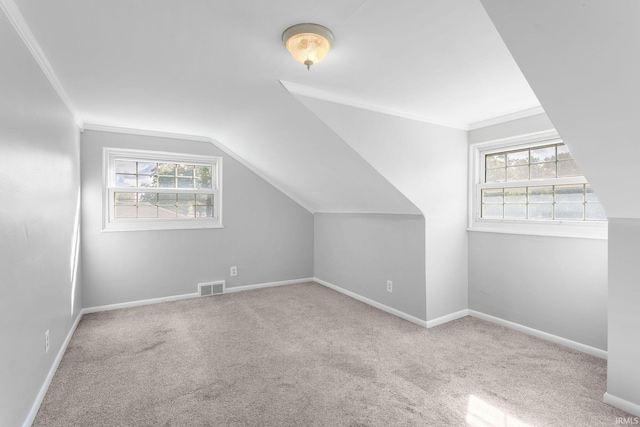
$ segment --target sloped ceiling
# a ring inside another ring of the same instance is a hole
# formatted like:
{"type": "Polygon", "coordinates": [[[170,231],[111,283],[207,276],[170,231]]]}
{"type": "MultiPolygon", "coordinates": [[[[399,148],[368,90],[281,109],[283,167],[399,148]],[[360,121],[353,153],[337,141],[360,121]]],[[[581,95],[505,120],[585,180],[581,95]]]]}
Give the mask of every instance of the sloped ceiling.
{"type": "Polygon", "coordinates": [[[461,213],[463,225],[466,221],[467,147],[467,135],[464,131],[369,111],[298,95],[299,100],[325,123],[396,187],[432,221],[438,218],[451,218],[461,213]]]}
{"type": "Polygon", "coordinates": [[[400,2],[381,0],[279,0],[275,1],[149,0],[13,0],[52,66],[72,105],[84,123],[209,137],[215,139],[304,206],[313,211],[338,212],[415,213],[419,210],[375,169],[280,84],[280,80],[337,95],[363,106],[466,130],[470,124],[538,107],[539,103],[503,43],[478,0],[408,0],[400,2]],[[336,38],[335,46],[324,61],[308,71],[289,56],[280,39],[283,29],[300,22],[316,22],[332,28],[336,38]]]}
{"type": "Polygon", "coordinates": [[[640,2],[633,0],[602,1],[598,0],[563,1],[551,0],[524,1],[502,0],[481,0],[505,42],[556,128],[571,150],[578,163],[601,200],[609,218],[640,218],[640,199],[638,195],[637,177],[640,148],[638,141],[638,126],[640,114],[640,80],[637,75],[640,68],[640,2]]]}

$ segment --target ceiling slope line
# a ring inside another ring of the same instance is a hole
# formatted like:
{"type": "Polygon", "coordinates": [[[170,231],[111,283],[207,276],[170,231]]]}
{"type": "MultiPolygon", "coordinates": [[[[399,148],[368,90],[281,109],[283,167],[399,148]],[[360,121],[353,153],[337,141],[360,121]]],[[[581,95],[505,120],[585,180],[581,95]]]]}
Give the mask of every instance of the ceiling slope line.
{"type": "Polygon", "coordinates": [[[430,124],[463,130],[470,130],[467,124],[442,121],[434,118],[415,114],[382,106],[323,90],[282,80],[279,81],[283,87],[292,94],[305,96],[321,100],[348,106],[412,120],[414,120],[430,124]]]}
{"type": "Polygon", "coordinates": [[[468,126],[468,130],[474,130],[490,126],[507,122],[540,114],[546,112],[542,106],[538,106],[505,115],[482,121],[469,124],[468,126]]]}
{"type": "Polygon", "coordinates": [[[239,155],[215,139],[210,137],[184,134],[153,130],[121,127],[110,125],[106,125],[95,123],[85,123],[83,130],[99,131],[143,136],[147,136],[180,140],[210,143],[228,155],[279,191],[312,214],[316,212],[304,201],[289,191],[284,189],[278,184],[268,177],[239,155]]]}
{"type": "Polygon", "coordinates": [[[83,122],[81,118],[63,87],[41,47],[24,18],[22,14],[13,0],[0,0],[0,7],[20,37],[23,41],[38,64],[60,99],[72,117],[79,129],[83,130],[83,122]]]}

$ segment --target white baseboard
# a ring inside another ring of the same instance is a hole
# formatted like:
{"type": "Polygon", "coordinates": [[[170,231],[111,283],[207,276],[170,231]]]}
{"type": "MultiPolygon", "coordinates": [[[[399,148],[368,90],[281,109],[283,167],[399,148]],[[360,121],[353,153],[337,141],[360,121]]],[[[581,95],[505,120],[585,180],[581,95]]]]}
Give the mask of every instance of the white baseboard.
{"type": "MultiPolygon", "coordinates": [[[[135,301],[85,308],[82,310],[83,314],[133,307],[174,301],[199,297],[199,293],[193,293],[185,294],[135,301]]],[[[298,279],[249,285],[230,287],[225,287],[225,294],[230,293],[255,289],[278,286],[302,283],[313,281],[313,278],[301,278],[303,279],[298,279]]]]}
{"type": "Polygon", "coordinates": [[[607,351],[603,350],[580,343],[522,325],[489,315],[473,310],[469,310],[469,315],[487,321],[540,338],[576,350],[604,359],[607,359],[607,351]]]}
{"type": "Polygon", "coordinates": [[[347,290],[318,278],[313,278],[313,281],[360,301],[386,312],[426,328],[427,326],[427,322],[393,308],[387,306],[375,301],[362,296],[353,292],[347,290]]]}
{"type": "Polygon", "coordinates": [[[428,321],[427,322],[427,328],[431,328],[461,318],[465,317],[469,315],[469,309],[465,309],[428,321]]]}
{"type": "MultiPolygon", "coordinates": [[[[603,397],[603,402],[607,404],[617,408],[625,411],[636,416],[640,416],[640,405],[635,403],[630,402],[624,399],[618,397],[607,392],[606,391],[603,397]]],[[[634,424],[638,424],[637,420],[634,424]]]]}
{"type": "Polygon", "coordinates": [[[184,294],[164,297],[120,303],[85,308],[82,310],[83,314],[99,312],[119,309],[139,306],[155,304],[172,301],[194,298],[200,295],[196,292],[197,293],[184,294]]]}
{"type": "Polygon", "coordinates": [[[313,282],[315,278],[301,278],[303,279],[298,279],[265,283],[259,284],[228,287],[225,288],[225,293],[230,293],[263,288],[280,286],[287,285],[297,284],[309,282],[313,282]]]}
{"type": "Polygon", "coordinates": [[[80,311],[70,329],[60,349],[38,394],[23,424],[23,427],[30,427],[35,419],[53,378],[62,359],[70,341],[83,315],[83,311],[80,311]]]}

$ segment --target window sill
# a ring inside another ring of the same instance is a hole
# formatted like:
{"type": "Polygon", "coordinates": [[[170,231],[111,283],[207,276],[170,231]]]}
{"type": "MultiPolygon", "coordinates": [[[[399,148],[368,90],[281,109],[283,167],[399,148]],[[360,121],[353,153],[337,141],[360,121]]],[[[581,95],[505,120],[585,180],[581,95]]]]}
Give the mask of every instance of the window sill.
{"type": "Polygon", "coordinates": [[[608,223],[605,221],[591,222],[587,223],[583,222],[561,221],[528,221],[506,220],[476,220],[474,224],[467,229],[467,231],[527,235],[561,237],[599,239],[604,240],[608,239],[608,223]]]}
{"type": "Polygon", "coordinates": [[[182,221],[178,222],[170,221],[137,221],[135,222],[114,222],[105,224],[102,229],[103,232],[136,231],[148,231],[171,230],[205,229],[217,229],[224,228],[224,226],[218,222],[210,221],[182,221]]]}

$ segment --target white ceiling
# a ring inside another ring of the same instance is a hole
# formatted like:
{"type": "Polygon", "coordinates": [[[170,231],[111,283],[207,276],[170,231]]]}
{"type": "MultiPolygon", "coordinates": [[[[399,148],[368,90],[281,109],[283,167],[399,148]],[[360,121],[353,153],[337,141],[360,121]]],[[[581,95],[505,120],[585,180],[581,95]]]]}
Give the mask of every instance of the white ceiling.
{"type": "Polygon", "coordinates": [[[346,103],[464,129],[472,124],[538,107],[537,100],[478,0],[273,0],[217,0],[14,0],[82,121],[86,123],[212,137],[252,165],[259,172],[311,211],[416,212],[407,200],[393,194],[394,188],[372,192],[366,188],[384,188],[386,180],[327,128],[279,82],[286,82],[342,100],[346,103]],[[283,29],[300,22],[315,22],[329,27],[335,34],[335,46],[322,63],[314,65],[310,71],[289,56],[280,39],[283,29]]]}

